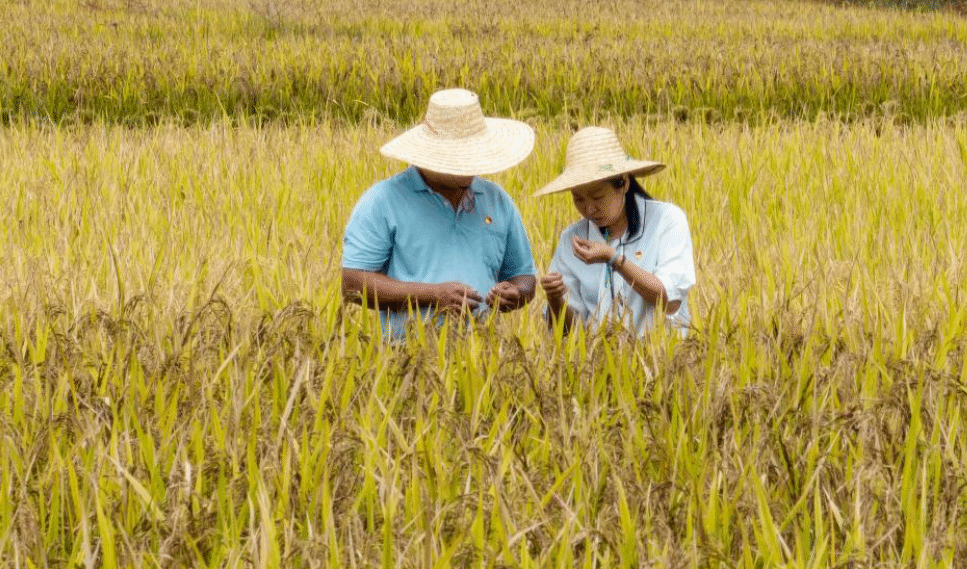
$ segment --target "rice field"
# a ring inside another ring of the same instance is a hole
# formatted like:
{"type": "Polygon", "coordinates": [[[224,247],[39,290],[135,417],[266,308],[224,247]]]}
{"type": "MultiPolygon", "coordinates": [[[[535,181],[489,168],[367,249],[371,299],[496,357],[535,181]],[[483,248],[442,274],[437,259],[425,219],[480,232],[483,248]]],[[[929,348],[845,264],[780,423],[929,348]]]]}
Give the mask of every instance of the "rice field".
{"type": "Polygon", "coordinates": [[[967,22],[953,12],[851,8],[789,2],[607,2],[591,15],[583,4],[414,2],[313,3],[212,0],[180,4],[140,0],[43,3],[25,0],[2,10],[0,168],[0,483],[0,566],[7,567],[952,567],[967,565],[967,302],[967,115],[967,22]],[[591,122],[614,128],[631,154],[663,161],[669,168],[645,182],[652,195],[680,205],[689,216],[699,283],[690,295],[695,328],[685,340],[662,329],[639,341],[620,333],[562,335],[544,329],[541,294],[524,310],[492,317],[471,328],[414,329],[403,346],[378,342],[378,317],[340,299],[339,265],[344,221],[366,186],[401,169],[377,150],[419,114],[430,91],[454,83],[478,90],[487,113],[514,115],[534,125],[538,144],[528,161],[496,177],[519,206],[539,270],[548,266],[559,231],[578,215],[566,195],[537,200],[528,195],[559,172],[569,132],[591,122]],[[305,77],[324,77],[342,64],[354,69],[324,91],[305,77]],[[683,79],[682,96],[657,95],[662,79],[683,79]],[[230,98],[243,75],[252,87],[247,98],[230,98]],[[781,78],[767,84],[750,77],[751,70],[781,78]]]}
{"type": "Polygon", "coordinates": [[[570,116],[583,121],[648,114],[755,123],[781,118],[830,116],[847,121],[886,113],[907,122],[967,112],[967,81],[963,72],[967,41],[963,17],[945,10],[918,12],[837,7],[803,2],[681,0],[666,2],[556,0],[550,5],[533,1],[359,0],[12,0],[0,17],[0,123],[33,116],[59,123],[89,123],[100,118],[126,125],[151,124],[172,120],[186,125],[228,118],[236,122],[297,122],[301,120],[397,121],[405,125],[420,117],[430,94],[441,86],[471,86],[495,113],[527,117],[570,116]]]}

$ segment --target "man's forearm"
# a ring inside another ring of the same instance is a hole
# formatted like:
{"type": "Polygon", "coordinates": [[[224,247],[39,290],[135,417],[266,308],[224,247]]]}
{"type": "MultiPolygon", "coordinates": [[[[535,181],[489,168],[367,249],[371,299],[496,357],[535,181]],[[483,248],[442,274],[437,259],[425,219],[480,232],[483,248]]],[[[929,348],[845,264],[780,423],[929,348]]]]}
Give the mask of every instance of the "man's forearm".
{"type": "Polygon", "coordinates": [[[433,285],[422,283],[400,281],[376,272],[351,269],[342,269],[342,294],[345,301],[362,304],[364,297],[368,306],[381,309],[401,310],[406,308],[411,304],[415,306],[429,305],[434,303],[433,285]]]}

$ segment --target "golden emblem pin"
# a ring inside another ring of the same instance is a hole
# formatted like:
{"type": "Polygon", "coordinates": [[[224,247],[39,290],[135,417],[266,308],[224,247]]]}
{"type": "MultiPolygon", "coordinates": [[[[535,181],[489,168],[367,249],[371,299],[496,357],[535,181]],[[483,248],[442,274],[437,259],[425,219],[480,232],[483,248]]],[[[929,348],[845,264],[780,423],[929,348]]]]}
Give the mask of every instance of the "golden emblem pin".
{"type": "Polygon", "coordinates": [[[490,225],[492,222],[493,221],[491,217],[490,216],[486,216],[484,219],[485,224],[490,225]]]}
{"type": "Polygon", "coordinates": [[[635,258],[637,259],[641,259],[643,255],[644,254],[640,251],[636,251],[635,254],[635,258]]]}

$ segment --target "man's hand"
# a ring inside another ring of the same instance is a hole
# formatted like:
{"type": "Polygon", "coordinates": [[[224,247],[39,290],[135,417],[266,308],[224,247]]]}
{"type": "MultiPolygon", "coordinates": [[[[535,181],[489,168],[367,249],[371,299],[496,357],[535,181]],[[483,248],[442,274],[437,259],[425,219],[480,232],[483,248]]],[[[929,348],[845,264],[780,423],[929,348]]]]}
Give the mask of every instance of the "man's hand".
{"type": "Polygon", "coordinates": [[[561,273],[553,272],[540,277],[540,284],[550,302],[558,302],[562,300],[567,290],[561,273]]]}
{"type": "Polygon", "coordinates": [[[460,311],[464,309],[471,310],[484,300],[480,296],[472,287],[460,282],[451,281],[434,285],[434,297],[436,306],[441,310],[450,311],[460,311]]]}
{"type": "Polygon", "coordinates": [[[572,245],[575,256],[584,263],[589,264],[605,262],[609,261],[616,251],[607,244],[594,242],[575,236],[572,239],[572,245]]]}
{"type": "Polygon", "coordinates": [[[489,292],[486,300],[487,304],[496,309],[504,312],[513,310],[522,306],[526,301],[517,286],[507,281],[503,281],[494,285],[489,292]]]}

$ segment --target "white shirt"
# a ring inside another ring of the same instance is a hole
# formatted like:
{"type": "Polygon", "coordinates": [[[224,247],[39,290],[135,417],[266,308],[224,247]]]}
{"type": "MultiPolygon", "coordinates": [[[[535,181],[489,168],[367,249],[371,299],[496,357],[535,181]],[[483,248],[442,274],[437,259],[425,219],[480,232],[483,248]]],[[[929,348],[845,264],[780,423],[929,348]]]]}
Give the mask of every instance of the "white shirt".
{"type": "MultiPolygon", "coordinates": [[[[586,264],[573,254],[572,237],[576,235],[603,244],[605,239],[595,224],[586,219],[582,219],[562,231],[549,271],[561,273],[567,292],[567,303],[584,322],[594,329],[610,318],[620,319],[640,336],[652,329],[655,307],[644,300],[616,270],[610,269],[607,262],[586,264]]],[[[681,300],[681,306],[675,314],[666,315],[666,324],[680,328],[683,336],[691,319],[686,296],[696,281],[692,252],[692,243],[686,217],[683,211],[673,204],[645,199],[641,196],[636,196],[642,226],[636,235],[629,236],[627,232],[618,239],[611,240],[607,243],[629,262],[654,275],[663,283],[669,301],[681,300]]]]}

